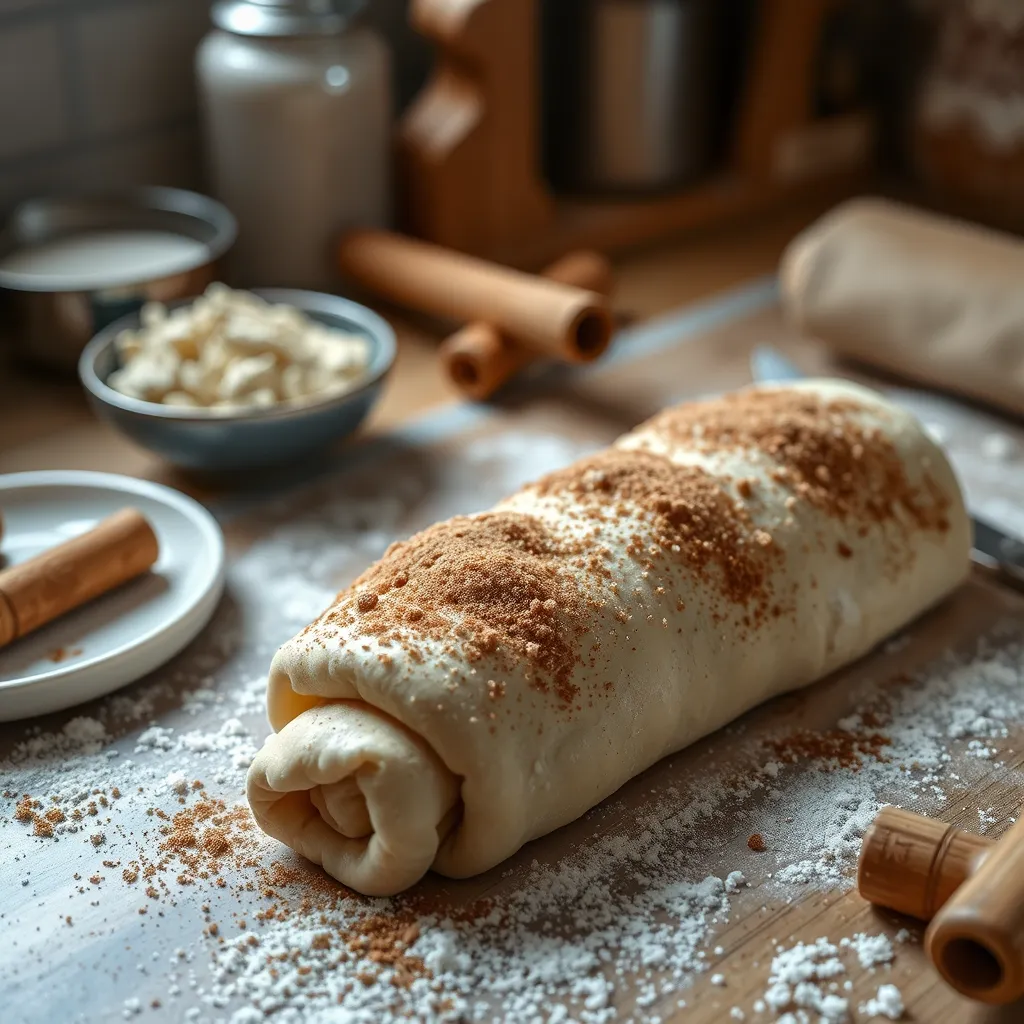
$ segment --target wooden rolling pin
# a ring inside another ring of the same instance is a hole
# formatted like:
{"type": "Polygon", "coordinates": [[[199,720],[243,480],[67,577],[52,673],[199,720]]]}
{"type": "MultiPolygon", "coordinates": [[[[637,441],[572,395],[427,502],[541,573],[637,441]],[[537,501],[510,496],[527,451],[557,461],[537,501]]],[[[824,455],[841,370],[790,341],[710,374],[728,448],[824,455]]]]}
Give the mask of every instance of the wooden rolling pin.
{"type": "Polygon", "coordinates": [[[155,563],[159,554],[158,541],[152,528],[139,511],[128,508],[109,516],[92,529],[26,561],[0,572],[0,647],[39,628],[47,623],[141,574],[155,563]]]}
{"type": "Polygon", "coordinates": [[[338,249],[339,267],[347,276],[386,299],[422,312],[464,322],[485,321],[524,347],[567,361],[584,362],[597,358],[607,347],[612,334],[612,319],[606,298],[597,293],[518,271],[390,232],[362,230],[344,234],[338,249]]]}
{"type": "Polygon", "coordinates": [[[898,808],[886,807],[876,817],[864,838],[858,871],[858,890],[867,900],[930,922],[925,937],[925,951],[943,977],[962,994],[985,1003],[1002,1005],[1024,997],[1024,817],[998,842],[898,808]]]}
{"type": "MultiPolygon", "coordinates": [[[[446,374],[458,388],[470,397],[479,400],[486,399],[520,370],[537,358],[537,353],[502,335],[501,331],[487,322],[479,321],[467,325],[442,343],[439,353],[446,374]]],[[[612,269],[607,257],[589,250],[578,250],[568,254],[545,270],[542,275],[550,280],[595,292],[607,297],[612,289],[612,269]]]]}

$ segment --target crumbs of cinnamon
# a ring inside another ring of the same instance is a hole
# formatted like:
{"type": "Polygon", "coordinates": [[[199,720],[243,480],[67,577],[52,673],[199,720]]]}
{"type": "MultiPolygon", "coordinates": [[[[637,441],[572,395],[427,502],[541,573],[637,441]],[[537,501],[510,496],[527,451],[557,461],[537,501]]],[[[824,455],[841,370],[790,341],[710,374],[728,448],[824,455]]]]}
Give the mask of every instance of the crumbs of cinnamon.
{"type": "MultiPolygon", "coordinates": [[[[626,552],[648,570],[679,565],[712,588],[726,605],[744,605],[749,625],[755,627],[783,609],[774,598],[772,575],[784,556],[766,532],[755,527],[747,511],[728,493],[728,482],[698,466],[677,464],[659,454],[610,448],[542,479],[534,486],[540,495],[569,493],[598,524],[610,518],[635,520],[638,514],[643,524],[627,545],[626,552]]],[[[711,609],[714,617],[722,617],[721,610],[711,609]]]]}
{"type": "Polygon", "coordinates": [[[885,761],[884,750],[891,742],[889,737],[878,731],[869,731],[854,733],[842,730],[829,730],[823,731],[801,730],[786,737],[769,741],[767,745],[782,762],[793,763],[803,760],[819,762],[819,770],[826,771],[842,768],[857,772],[862,768],[864,759],[869,757],[877,761],[885,761]]]}
{"type": "Polygon", "coordinates": [[[829,517],[857,522],[864,528],[874,524],[888,524],[904,532],[909,525],[920,531],[945,532],[949,529],[949,499],[928,473],[919,482],[911,479],[899,451],[880,428],[862,423],[858,417],[864,410],[862,403],[846,398],[826,398],[806,390],[759,388],[733,393],[718,399],[675,407],[654,417],[647,425],[668,438],[705,452],[739,448],[763,452],[776,464],[772,479],[829,517]]]}
{"type": "Polygon", "coordinates": [[[16,820],[25,823],[33,822],[35,817],[34,808],[42,806],[39,801],[34,801],[30,796],[26,795],[16,804],[14,816],[16,820]]]}
{"type": "Polygon", "coordinates": [[[579,554],[573,546],[556,539],[543,523],[529,515],[503,511],[460,517],[433,526],[404,542],[395,544],[306,632],[314,637],[322,626],[357,626],[360,635],[376,637],[379,645],[401,644],[412,657],[422,639],[438,640],[471,663],[491,655],[509,671],[525,662],[535,665],[533,688],[551,693],[561,707],[571,707],[579,692],[571,677],[579,661],[580,637],[588,630],[590,619],[587,595],[565,563],[567,554],[579,554]]]}

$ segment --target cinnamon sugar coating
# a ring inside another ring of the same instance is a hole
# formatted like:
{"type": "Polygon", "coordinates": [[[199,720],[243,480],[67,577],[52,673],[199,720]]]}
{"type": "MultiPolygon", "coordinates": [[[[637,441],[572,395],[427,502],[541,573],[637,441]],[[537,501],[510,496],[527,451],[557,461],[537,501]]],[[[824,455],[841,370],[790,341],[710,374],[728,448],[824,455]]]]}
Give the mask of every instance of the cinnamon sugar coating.
{"type": "MultiPolygon", "coordinates": [[[[794,531],[777,533],[777,524],[804,508],[841,522],[844,539],[828,544],[833,557],[856,558],[857,539],[880,533],[886,553],[885,571],[898,575],[913,557],[908,538],[913,532],[948,532],[951,501],[924,465],[910,471],[885,429],[864,421],[865,406],[854,400],[795,389],[755,389],[664,411],[625,439],[630,447],[613,447],[547,476],[525,490],[526,506],[451,519],[393,546],[301,635],[309,645],[323,644],[341,628],[384,649],[375,655],[384,666],[393,663],[387,647],[398,646],[412,663],[449,654],[470,667],[459,683],[473,678],[472,666],[487,656],[493,668],[474,683],[490,703],[503,701],[508,677],[525,666],[528,683],[568,709],[580,699],[577,668],[593,665],[610,617],[625,624],[638,615],[681,633],[687,627],[685,590],[698,579],[711,623],[733,622],[738,643],[770,621],[793,612],[793,583],[779,584],[794,531]],[[760,478],[733,476],[699,464],[680,464],[669,457],[676,449],[702,457],[740,450],[770,467],[760,478]],[[790,495],[765,519],[765,492],[778,486],[790,495]],[[644,584],[627,593],[617,585],[629,561],[644,584]],[[545,503],[558,509],[558,523],[538,507],[545,503]]],[[[799,540],[804,545],[823,542],[810,533],[799,540]]]]}
{"type": "MultiPolygon", "coordinates": [[[[424,657],[419,640],[443,641],[448,654],[457,651],[471,663],[486,655],[495,655],[510,670],[525,659],[537,667],[536,686],[551,689],[561,703],[569,704],[578,693],[570,678],[580,658],[580,638],[588,629],[587,596],[568,567],[567,558],[576,553],[575,546],[559,540],[535,517],[512,512],[495,512],[438,523],[405,542],[392,545],[379,562],[366,571],[318,622],[334,626],[357,626],[360,633],[376,638],[381,644],[400,643],[414,657],[424,657]]],[[[317,622],[308,631],[316,633],[317,622]]]]}
{"type": "Polygon", "coordinates": [[[926,471],[921,484],[912,481],[895,446],[880,429],[861,425],[856,418],[863,406],[849,399],[829,399],[809,391],[790,389],[750,389],[711,401],[680,406],[659,414],[646,424],[648,429],[695,451],[710,452],[741,448],[761,452],[778,464],[773,478],[826,515],[863,524],[901,522],[921,530],[948,531],[949,500],[926,471]]]}

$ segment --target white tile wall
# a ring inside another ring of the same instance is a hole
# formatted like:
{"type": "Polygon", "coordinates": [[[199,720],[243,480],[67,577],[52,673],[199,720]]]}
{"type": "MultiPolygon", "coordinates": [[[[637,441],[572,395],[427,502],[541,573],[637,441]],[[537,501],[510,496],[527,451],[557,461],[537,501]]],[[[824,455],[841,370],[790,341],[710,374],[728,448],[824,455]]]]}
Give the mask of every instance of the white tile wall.
{"type": "Polygon", "coordinates": [[[62,143],[69,136],[69,119],[64,86],[60,36],[57,26],[51,23],[18,25],[7,32],[0,32],[0,159],[34,152],[62,143]]]}

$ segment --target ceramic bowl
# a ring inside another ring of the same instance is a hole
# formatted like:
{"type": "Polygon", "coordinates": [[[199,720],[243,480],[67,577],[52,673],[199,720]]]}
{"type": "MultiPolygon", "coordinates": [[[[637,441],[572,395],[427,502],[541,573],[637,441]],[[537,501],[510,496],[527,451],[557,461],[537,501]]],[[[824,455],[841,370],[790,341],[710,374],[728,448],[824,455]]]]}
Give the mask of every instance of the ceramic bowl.
{"type": "Polygon", "coordinates": [[[132,313],[107,327],[88,343],[79,360],[79,376],[97,413],[138,444],[158,454],[177,466],[202,471],[235,470],[282,465],[310,455],[357,430],[378,398],[395,359],[396,341],[390,325],[373,311],[354,302],[328,294],[288,289],[254,289],[253,293],[268,301],[296,306],[310,318],[330,327],[365,336],[370,342],[370,361],[362,378],[351,391],[311,397],[301,402],[223,414],[209,410],[167,406],[126,396],[105,384],[110,375],[119,365],[115,339],[121,331],[140,327],[139,313],[132,313]]]}

